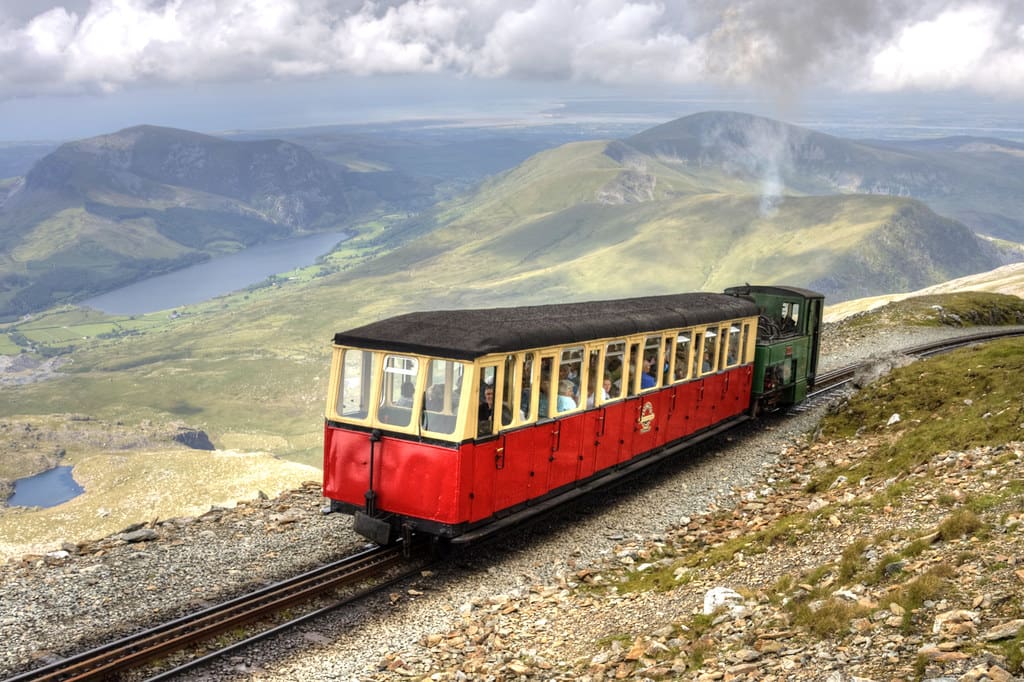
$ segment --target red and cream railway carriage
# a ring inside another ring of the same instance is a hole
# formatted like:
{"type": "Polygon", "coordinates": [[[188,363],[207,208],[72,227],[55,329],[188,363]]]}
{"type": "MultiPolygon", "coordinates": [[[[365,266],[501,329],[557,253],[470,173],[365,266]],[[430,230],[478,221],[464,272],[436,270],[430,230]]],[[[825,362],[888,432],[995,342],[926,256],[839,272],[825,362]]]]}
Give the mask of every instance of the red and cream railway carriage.
{"type": "Polygon", "coordinates": [[[759,308],[750,297],[692,292],[685,294],[528,307],[410,313],[336,334],[325,426],[324,492],[334,509],[356,513],[355,530],[382,545],[416,532],[464,542],[570,498],[745,418],[750,402],[759,308]]]}

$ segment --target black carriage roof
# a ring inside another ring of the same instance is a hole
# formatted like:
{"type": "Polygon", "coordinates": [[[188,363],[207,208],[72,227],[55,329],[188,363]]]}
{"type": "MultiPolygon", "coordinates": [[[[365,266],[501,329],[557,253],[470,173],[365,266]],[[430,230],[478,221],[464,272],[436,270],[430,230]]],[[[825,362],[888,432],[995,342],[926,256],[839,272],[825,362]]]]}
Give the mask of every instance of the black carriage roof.
{"type": "Polygon", "coordinates": [[[335,334],[334,344],[370,349],[422,354],[455,359],[471,360],[484,355],[565,344],[703,324],[757,315],[757,306],[749,300],[730,295],[707,293],[688,293],[626,299],[505,308],[436,311],[408,313],[335,334]]]}

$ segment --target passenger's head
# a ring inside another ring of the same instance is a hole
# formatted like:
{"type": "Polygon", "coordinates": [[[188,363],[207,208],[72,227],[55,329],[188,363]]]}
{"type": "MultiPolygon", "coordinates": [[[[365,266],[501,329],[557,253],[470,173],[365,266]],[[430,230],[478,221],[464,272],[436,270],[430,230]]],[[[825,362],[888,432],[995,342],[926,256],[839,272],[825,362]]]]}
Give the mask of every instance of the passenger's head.
{"type": "Polygon", "coordinates": [[[562,379],[558,385],[560,394],[570,396],[574,393],[574,385],[572,381],[567,379],[562,379]]]}

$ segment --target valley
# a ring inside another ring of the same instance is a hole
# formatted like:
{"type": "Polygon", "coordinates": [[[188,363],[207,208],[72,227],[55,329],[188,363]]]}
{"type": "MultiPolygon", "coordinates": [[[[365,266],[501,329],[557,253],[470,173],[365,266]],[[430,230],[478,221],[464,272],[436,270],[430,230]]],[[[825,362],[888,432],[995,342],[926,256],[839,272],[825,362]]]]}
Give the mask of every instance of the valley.
{"type": "MultiPolygon", "coordinates": [[[[862,297],[912,291],[996,268],[1022,258],[1016,230],[1020,154],[1009,144],[931,146],[924,152],[854,143],[760,119],[708,114],[679,120],[621,140],[587,140],[565,144],[555,135],[513,152],[510,138],[497,136],[480,146],[451,142],[443,159],[408,140],[361,146],[326,131],[305,134],[316,156],[278,145],[325,173],[363,173],[362,186],[376,173],[412,178],[413,186],[383,184],[378,196],[396,198],[339,219],[330,193],[316,199],[323,212],[302,230],[342,226],[352,237],[318,261],[234,293],[169,311],[130,315],[108,315],[67,303],[22,313],[0,325],[0,354],[25,360],[4,365],[0,418],[24,425],[76,415],[131,431],[145,424],[180,424],[205,431],[220,452],[271,454],[252,465],[270,473],[280,465],[319,466],[330,340],[334,332],[410,310],[533,304],[698,290],[717,290],[743,282],[780,282],[822,290],[831,306],[862,297]],[[947,177],[971,209],[956,219],[916,193],[917,170],[926,176],[947,177]],[[474,148],[495,150],[475,166],[461,166],[474,148]],[[757,141],[773,131],[789,142],[772,146],[757,141]],[[1002,225],[1003,239],[981,238],[992,225],[1002,225]],[[990,183],[987,162],[1006,177],[990,183]],[[839,172],[841,158],[861,165],[839,172]],[[973,192],[983,185],[995,198],[973,192]],[[778,183],[764,181],[778,168],[778,183]],[[975,179],[961,184],[954,173],[975,179]]],[[[164,254],[212,253],[260,241],[263,228],[295,233],[289,222],[229,223],[208,231],[213,212],[194,222],[174,223],[174,195],[206,210],[232,202],[239,216],[256,215],[236,197],[150,179],[173,144],[156,153],[146,145],[148,163],[94,185],[79,165],[71,189],[90,199],[76,207],[44,202],[4,223],[0,266],[9,267],[23,253],[82,271],[113,272],[104,287],[164,248],[164,254]],[[77,247],[106,240],[130,255],[126,261],[84,260],[77,247]],[[48,217],[21,233],[33,211],[48,217]],[[168,233],[189,240],[170,243],[168,233]]],[[[128,139],[114,135],[103,142],[112,162],[123,158],[109,150],[128,139]]],[[[1007,270],[1011,285],[999,291],[1020,296],[1019,277],[1007,270]]],[[[211,142],[227,161],[240,151],[211,142]]],[[[36,173],[54,179],[53,159],[36,173]]],[[[196,142],[188,134],[162,133],[174,139],[196,142]]],[[[69,302],[98,290],[72,291],[69,302]]]]}

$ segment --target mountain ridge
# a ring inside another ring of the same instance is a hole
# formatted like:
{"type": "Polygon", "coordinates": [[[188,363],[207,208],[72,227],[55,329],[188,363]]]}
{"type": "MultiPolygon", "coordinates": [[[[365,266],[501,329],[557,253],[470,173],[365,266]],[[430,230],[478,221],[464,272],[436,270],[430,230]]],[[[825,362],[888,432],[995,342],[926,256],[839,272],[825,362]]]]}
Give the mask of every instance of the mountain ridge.
{"type": "Polygon", "coordinates": [[[763,117],[735,112],[703,112],[671,121],[626,138],[623,143],[670,166],[686,168],[717,168],[732,176],[759,183],[766,194],[802,193],[813,194],[877,194],[912,197],[929,203],[934,209],[962,222],[976,232],[1024,243],[1024,145],[994,138],[962,136],[919,141],[861,141],[849,140],[763,117]]]}
{"type": "Polygon", "coordinates": [[[880,194],[765,193],[760,178],[711,163],[679,163],[675,154],[652,156],[629,140],[578,143],[543,152],[481,186],[480,190],[449,203],[439,217],[420,262],[397,265],[400,253],[368,266],[374,273],[393,268],[424,268],[426,278],[437,282],[439,272],[473,262],[482,274],[478,287],[497,282],[496,296],[514,301],[517,287],[530,288],[558,297],[601,296],[612,281],[626,294],[653,293],[684,289],[719,289],[751,276],[817,288],[833,299],[861,296],[875,290],[901,290],[995,267],[1005,262],[996,249],[956,221],[940,216],[917,199],[880,194]],[[643,268],[643,283],[615,274],[623,265],[643,268]],[[599,281],[588,281],[587,269],[608,273],[599,281]]]}
{"type": "Polygon", "coordinates": [[[263,242],[322,230],[337,230],[389,208],[424,200],[424,188],[394,172],[358,173],[346,170],[296,144],[280,140],[233,141],[184,130],[146,125],[64,144],[35,163],[21,182],[10,182],[0,208],[0,320],[63,302],[77,300],[129,282],[263,242]]]}

